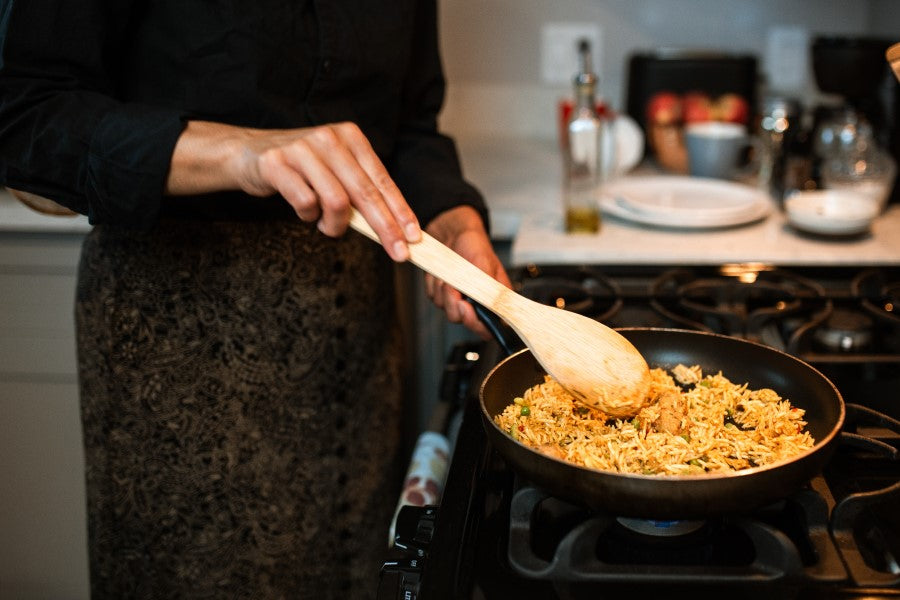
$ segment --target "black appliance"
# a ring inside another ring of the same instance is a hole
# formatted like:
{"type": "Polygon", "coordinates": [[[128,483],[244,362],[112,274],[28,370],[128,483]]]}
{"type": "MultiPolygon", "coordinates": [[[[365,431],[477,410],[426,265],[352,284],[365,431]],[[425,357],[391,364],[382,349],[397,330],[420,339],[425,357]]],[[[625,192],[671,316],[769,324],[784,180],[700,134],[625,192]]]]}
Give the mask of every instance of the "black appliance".
{"type": "Polygon", "coordinates": [[[529,266],[512,274],[519,291],[528,297],[595,317],[611,326],[659,326],[718,332],[755,340],[797,355],[819,369],[836,384],[849,404],[843,443],[823,471],[795,494],[754,511],[699,521],[637,521],[594,512],[545,494],[512,472],[486,441],[478,401],[479,384],[504,354],[497,343],[473,343],[457,346],[447,361],[441,399],[454,415],[455,448],[440,507],[404,508],[397,524],[397,545],[383,570],[379,598],[453,599],[675,597],[872,598],[900,597],[900,294],[900,267],[844,268],[775,268],[764,265],[735,264],[716,267],[623,267],[529,266]]]}
{"type": "Polygon", "coordinates": [[[886,39],[863,37],[829,36],[816,36],[811,45],[812,70],[819,91],[840,96],[846,104],[864,115],[876,130],[885,134],[879,141],[886,146],[889,141],[886,136],[888,125],[892,123],[891,112],[881,90],[890,84],[891,89],[896,83],[884,55],[892,42],[886,39]]]}
{"type": "Polygon", "coordinates": [[[737,54],[700,50],[672,49],[662,49],[650,52],[640,52],[629,57],[627,68],[626,112],[639,124],[643,131],[647,131],[647,103],[656,93],[665,91],[680,94],[691,92],[702,92],[714,98],[727,93],[734,93],[744,98],[752,108],[756,108],[758,80],[756,56],[746,54],[737,54]]]}

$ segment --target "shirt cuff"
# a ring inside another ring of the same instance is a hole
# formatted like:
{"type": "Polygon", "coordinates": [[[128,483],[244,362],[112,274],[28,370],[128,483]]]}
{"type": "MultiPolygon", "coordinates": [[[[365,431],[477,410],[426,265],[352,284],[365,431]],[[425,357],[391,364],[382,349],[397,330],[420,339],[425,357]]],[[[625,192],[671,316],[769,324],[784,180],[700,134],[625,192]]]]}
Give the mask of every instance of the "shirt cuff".
{"type": "Polygon", "coordinates": [[[90,141],[85,188],[89,209],[88,216],[91,224],[112,223],[143,229],[149,228],[158,220],[161,203],[175,145],[185,126],[184,120],[178,111],[138,104],[122,104],[106,114],[98,124],[90,141]]]}

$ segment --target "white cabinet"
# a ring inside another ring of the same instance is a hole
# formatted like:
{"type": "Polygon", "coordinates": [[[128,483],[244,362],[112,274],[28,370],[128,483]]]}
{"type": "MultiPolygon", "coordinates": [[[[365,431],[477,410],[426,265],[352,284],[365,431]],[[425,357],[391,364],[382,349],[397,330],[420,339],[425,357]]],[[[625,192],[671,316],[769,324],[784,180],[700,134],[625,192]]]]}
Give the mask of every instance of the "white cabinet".
{"type": "Polygon", "coordinates": [[[74,299],[77,264],[83,232],[0,231],[0,598],[81,600],[89,597],[84,471],[76,371],[74,324],[74,299]]]}

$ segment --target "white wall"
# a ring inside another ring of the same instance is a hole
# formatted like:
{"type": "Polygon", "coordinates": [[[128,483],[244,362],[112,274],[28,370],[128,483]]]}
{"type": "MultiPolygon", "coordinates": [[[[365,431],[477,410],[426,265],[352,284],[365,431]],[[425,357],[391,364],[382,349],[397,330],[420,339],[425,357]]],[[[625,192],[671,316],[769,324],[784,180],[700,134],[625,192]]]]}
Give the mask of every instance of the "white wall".
{"type": "MultiPolygon", "coordinates": [[[[591,22],[601,26],[601,92],[615,108],[624,108],[627,58],[631,53],[662,47],[693,49],[715,49],[756,54],[764,71],[769,67],[764,60],[769,31],[775,26],[797,26],[812,36],[816,34],[864,34],[900,38],[900,3],[892,0],[627,0],[441,0],[442,47],[448,83],[448,98],[441,121],[446,130],[458,136],[511,134],[550,139],[555,134],[554,107],[557,99],[568,92],[568,86],[547,86],[540,79],[540,37],[543,24],[559,22],[591,22]]],[[[806,95],[816,93],[811,80],[803,91],[806,95]]]]}

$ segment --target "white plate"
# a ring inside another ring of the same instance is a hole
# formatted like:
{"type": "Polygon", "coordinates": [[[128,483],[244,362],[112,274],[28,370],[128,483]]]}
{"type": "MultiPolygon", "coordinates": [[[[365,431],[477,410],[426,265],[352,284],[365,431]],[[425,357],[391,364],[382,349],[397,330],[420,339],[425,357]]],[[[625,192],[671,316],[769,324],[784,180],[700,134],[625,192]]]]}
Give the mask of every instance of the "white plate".
{"type": "Polygon", "coordinates": [[[771,198],[766,193],[748,186],[721,180],[679,176],[650,176],[646,177],[623,177],[604,186],[601,204],[603,211],[618,217],[645,224],[686,229],[728,227],[754,222],[767,216],[772,208],[771,198]]]}
{"type": "Polygon", "coordinates": [[[644,135],[639,125],[630,116],[623,114],[618,114],[613,123],[616,146],[616,163],[615,170],[617,174],[622,175],[630,171],[639,164],[643,157],[644,151],[644,135]]]}

